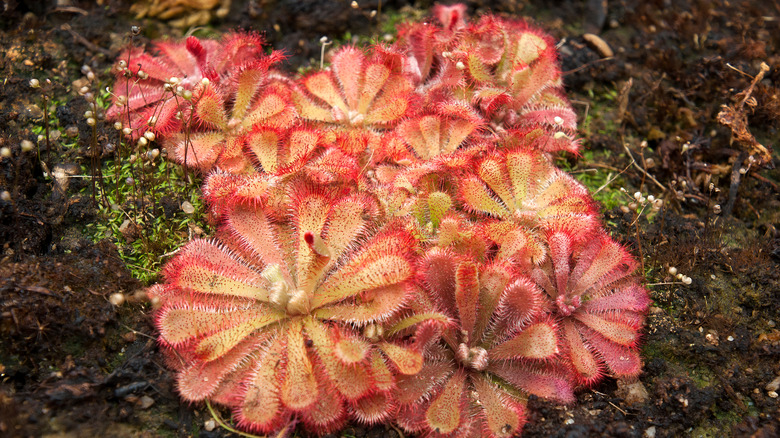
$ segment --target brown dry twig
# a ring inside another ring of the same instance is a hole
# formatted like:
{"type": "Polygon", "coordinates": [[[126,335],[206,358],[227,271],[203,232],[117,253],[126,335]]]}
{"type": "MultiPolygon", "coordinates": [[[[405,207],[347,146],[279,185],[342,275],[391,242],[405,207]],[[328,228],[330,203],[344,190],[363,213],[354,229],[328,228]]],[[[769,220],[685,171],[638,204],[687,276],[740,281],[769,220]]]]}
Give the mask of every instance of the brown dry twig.
{"type": "Polygon", "coordinates": [[[763,166],[771,161],[771,149],[759,143],[752,134],[749,129],[748,124],[746,104],[750,111],[757,105],[757,101],[751,95],[757,83],[762,80],[764,76],[770,69],[768,65],[762,62],[759,73],[753,79],[749,87],[736,95],[737,98],[742,97],[736,105],[722,105],[721,110],[717,116],[717,121],[731,130],[732,134],[732,139],[736,141],[746,152],[755,157],[757,166],[763,166]]]}

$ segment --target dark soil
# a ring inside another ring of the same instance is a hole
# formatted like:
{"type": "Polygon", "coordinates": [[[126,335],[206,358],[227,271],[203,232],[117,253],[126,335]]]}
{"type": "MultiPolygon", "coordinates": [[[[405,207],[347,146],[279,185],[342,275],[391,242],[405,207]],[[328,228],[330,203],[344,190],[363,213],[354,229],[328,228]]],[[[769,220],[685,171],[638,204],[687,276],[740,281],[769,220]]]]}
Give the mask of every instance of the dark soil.
{"type": "MultiPolygon", "coordinates": [[[[566,86],[580,115],[585,155],[561,159],[579,175],[590,175],[593,169],[619,177],[603,190],[620,198],[619,187],[665,199],[664,209],[650,221],[618,206],[603,212],[610,230],[643,259],[648,284],[653,298],[644,344],[645,370],[638,383],[608,380],[592,390],[581,392],[575,405],[561,406],[532,397],[524,437],[780,436],[780,400],[777,395],[780,372],[780,175],[777,152],[763,163],[748,161],[749,141],[733,141],[732,129],[717,122],[722,105],[732,105],[747,115],[747,129],[757,142],[771,147],[780,126],[780,10],[775,2],[710,0],[538,1],[501,0],[471,2],[471,14],[488,11],[526,15],[559,39],[566,86]],[[607,59],[582,38],[585,32],[598,33],[615,55],[607,59]],[[691,285],[682,284],[667,273],[671,265],[692,279],[691,285]],[[751,88],[762,62],[771,69],[751,88]]],[[[20,152],[21,140],[37,141],[32,128],[42,125],[42,92],[29,89],[30,78],[52,79],[46,90],[56,123],[88,140],[91,129],[82,118],[87,102],[76,93],[82,65],[90,66],[108,86],[108,68],[126,42],[132,24],[141,26],[138,44],[165,35],[182,35],[162,20],[135,20],[125,1],[18,2],[4,1],[0,21],[0,147],[11,147],[12,157],[0,160],[0,191],[9,191],[11,200],[0,200],[0,435],[11,437],[232,436],[219,428],[209,432],[203,426],[211,416],[204,406],[181,404],[159,355],[142,287],[119,258],[115,242],[108,238],[93,244],[84,231],[101,218],[89,193],[87,179],[74,179],[65,187],[44,176],[48,169],[89,165],[92,151],[86,141],[71,149],[61,147],[66,138],[52,139],[52,154],[42,150],[42,161],[20,152]],[[108,299],[117,292],[128,298],[117,307],[108,299]]],[[[375,34],[376,26],[367,14],[378,2],[353,11],[347,1],[233,0],[229,15],[211,21],[215,34],[236,27],[264,30],[268,42],[288,52],[292,69],[319,57],[319,37],[375,34]]],[[[431,2],[421,1],[411,9],[398,2],[382,2],[383,14],[424,15],[431,2]]],[[[349,436],[398,436],[392,428],[354,428],[343,432],[349,436]]],[[[97,137],[105,143],[116,135],[108,124],[100,122],[97,137]]]]}

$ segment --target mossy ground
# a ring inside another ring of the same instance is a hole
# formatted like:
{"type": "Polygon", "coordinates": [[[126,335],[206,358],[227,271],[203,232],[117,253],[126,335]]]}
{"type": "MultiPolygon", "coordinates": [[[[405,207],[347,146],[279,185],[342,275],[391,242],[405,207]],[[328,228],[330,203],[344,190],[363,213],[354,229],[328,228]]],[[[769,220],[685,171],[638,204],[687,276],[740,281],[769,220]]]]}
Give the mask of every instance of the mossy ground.
{"type": "MultiPolygon", "coordinates": [[[[576,405],[562,406],[532,398],[524,436],[777,436],[780,432],[780,403],[764,387],[780,374],[780,234],[780,214],[778,156],[762,169],[751,169],[741,180],[731,215],[721,213],[728,203],[732,171],[742,146],[731,141],[731,131],[715,122],[721,105],[734,103],[736,94],[748,88],[762,61],[773,67],[752,92],[757,106],[748,114],[750,130],[762,144],[770,145],[780,123],[780,34],[775,17],[780,11],[758,1],[641,2],[613,1],[600,16],[587,1],[543,2],[474,2],[469,10],[527,14],[559,40],[565,83],[580,117],[583,155],[560,157],[560,163],[594,192],[611,232],[642,259],[653,302],[642,349],[646,368],[637,385],[611,380],[579,394],[576,405]],[[658,213],[625,211],[636,191],[665,200],[658,213]],[[595,27],[616,55],[606,60],[583,41],[582,33],[595,27]],[[672,265],[693,280],[687,286],[667,273],[672,265]]],[[[0,40],[0,146],[12,148],[13,158],[0,160],[0,189],[12,193],[12,202],[0,201],[0,427],[3,436],[229,436],[228,431],[203,429],[210,416],[205,406],[181,404],[154,341],[148,304],[135,295],[180,243],[211,230],[202,218],[197,179],[160,160],[142,173],[148,191],[140,192],[123,183],[129,176],[139,181],[140,170],[103,148],[97,161],[105,178],[92,199],[93,139],[101,146],[120,140],[109,123],[99,122],[94,136],[83,115],[91,106],[77,91],[84,82],[81,66],[88,64],[97,77],[92,87],[101,99],[111,62],[127,42],[131,23],[142,26],[137,45],[162,36],[182,34],[158,19],[134,20],[128,12],[129,1],[77,2],[65,10],[48,1],[34,7],[19,5],[2,13],[0,40]],[[20,154],[19,143],[45,133],[43,111],[48,111],[52,155],[41,142],[42,167],[36,153],[20,154]],[[51,79],[45,106],[42,92],[28,87],[30,78],[51,79]],[[57,166],[72,173],[66,187],[46,175],[57,166]],[[108,301],[115,292],[124,294],[128,301],[118,308],[108,301]],[[196,210],[188,215],[180,208],[185,200],[196,210]]],[[[319,64],[321,35],[341,43],[384,39],[403,18],[424,16],[428,3],[407,7],[397,2],[383,2],[384,18],[370,19],[370,5],[356,11],[346,2],[267,2],[259,10],[254,2],[234,1],[230,14],[197,32],[216,35],[235,27],[263,30],[274,47],[286,49],[293,70],[319,64]]],[[[343,436],[397,436],[395,429],[352,427],[343,436]]]]}

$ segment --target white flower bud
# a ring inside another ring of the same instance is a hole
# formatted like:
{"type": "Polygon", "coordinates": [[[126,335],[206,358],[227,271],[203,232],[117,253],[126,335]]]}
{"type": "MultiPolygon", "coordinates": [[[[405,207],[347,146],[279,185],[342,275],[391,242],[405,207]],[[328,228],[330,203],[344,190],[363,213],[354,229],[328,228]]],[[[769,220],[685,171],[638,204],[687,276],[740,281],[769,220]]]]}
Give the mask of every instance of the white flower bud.
{"type": "Polygon", "coordinates": [[[34,143],[28,140],[22,140],[20,145],[21,147],[21,151],[24,152],[29,152],[33,150],[34,148],[34,143]]]}
{"type": "Polygon", "coordinates": [[[40,88],[40,81],[37,79],[34,78],[29,81],[29,83],[30,87],[35,88],[40,88]]]}
{"type": "Polygon", "coordinates": [[[154,141],[155,139],[155,135],[153,132],[149,131],[148,131],[144,133],[144,137],[149,141],[154,141]]]}
{"type": "Polygon", "coordinates": [[[96,124],[96,119],[91,117],[89,118],[87,118],[86,123],[90,126],[95,126],[96,124]]]}
{"type": "Polygon", "coordinates": [[[122,129],[122,133],[127,136],[130,136],[132,133],[132,129],[128,127],[126,127],[122,129]]]}

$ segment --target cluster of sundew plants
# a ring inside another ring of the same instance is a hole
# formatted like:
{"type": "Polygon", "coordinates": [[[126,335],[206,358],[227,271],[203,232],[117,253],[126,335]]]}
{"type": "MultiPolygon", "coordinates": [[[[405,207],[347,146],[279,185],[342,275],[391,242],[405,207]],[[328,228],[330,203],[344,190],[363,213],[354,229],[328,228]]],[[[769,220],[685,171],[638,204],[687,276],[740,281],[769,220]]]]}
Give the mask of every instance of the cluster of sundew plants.
{"type": "Polygon", "coordinates": [[[464,5],[434,7],[431,22],[404,24],[394,44],[339,48],[332,56],[330,67],[294,77],[276,69],[281,53],[264,51],[259,35],[232,32],[218,40],[160,41],[151,52],[131,47],[116,65],[115,105],[107,113],[133,142],[152,135],[175,161],[205,176],[203,192],[216,235],[187,243],[162,269],[164,281],[150,288],[161,348],[175,373],[179,393],[186,401],[215,403],[231,409],[236,427],[254,433],[276,433],[298,424],[317,435],[337,431],[349,421],[367,424],[392,423],[411,433],[447,436],[518,436],[526,420],[525,403],[530,394],[570,404],[577,389],[594,386],[606,376],[633,380],[641,371],[638,343],[649,298],[634,272],[639,264],[600,225],[597,206],[585,187],[553,164],[552,155],[560,151],[577,152],[576,117],[564,94],[553,40],[523,21],[487,15],[468,23],[464,5]]]}

